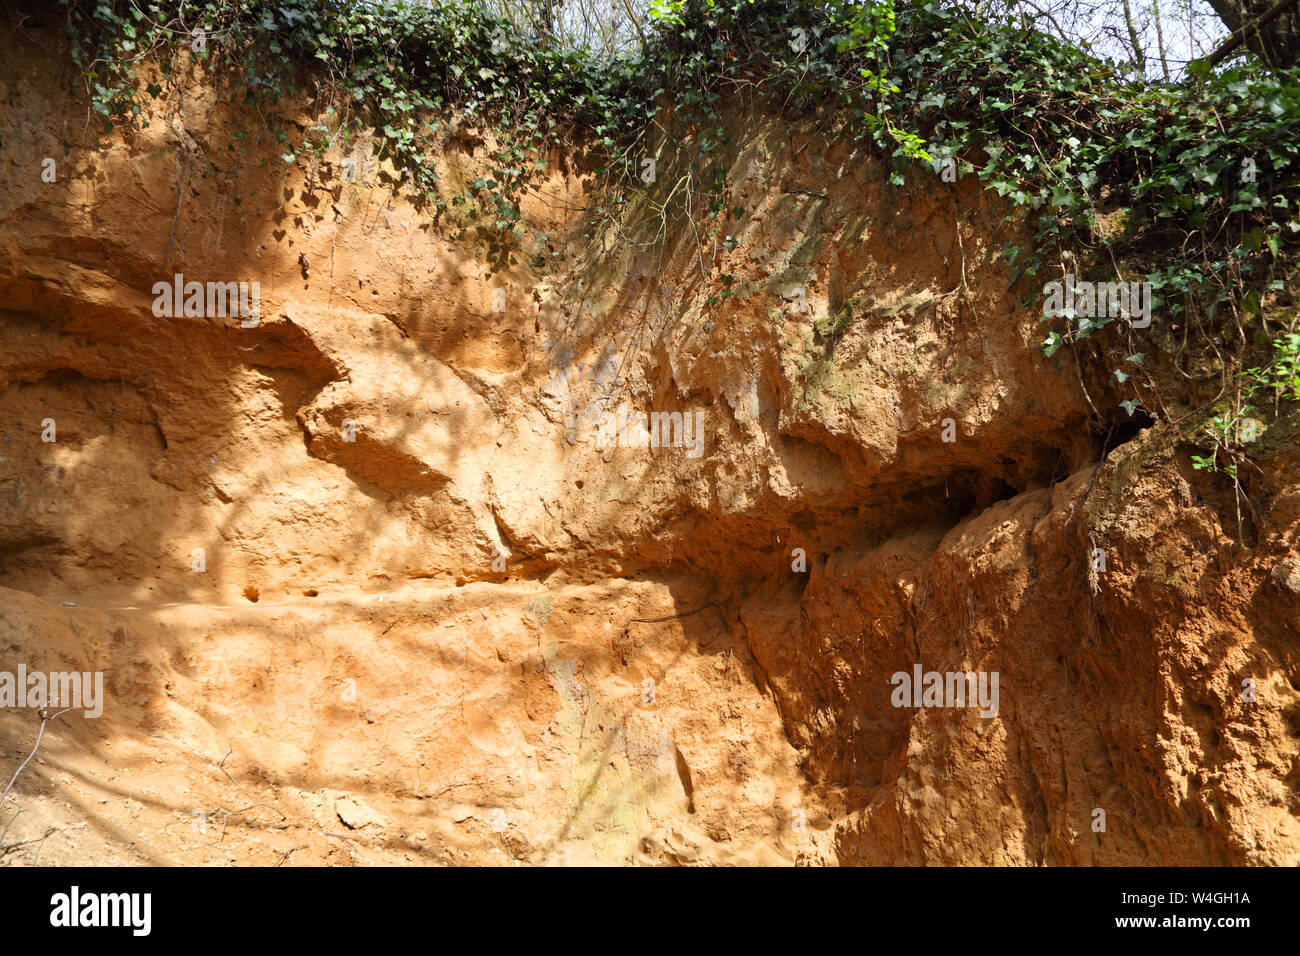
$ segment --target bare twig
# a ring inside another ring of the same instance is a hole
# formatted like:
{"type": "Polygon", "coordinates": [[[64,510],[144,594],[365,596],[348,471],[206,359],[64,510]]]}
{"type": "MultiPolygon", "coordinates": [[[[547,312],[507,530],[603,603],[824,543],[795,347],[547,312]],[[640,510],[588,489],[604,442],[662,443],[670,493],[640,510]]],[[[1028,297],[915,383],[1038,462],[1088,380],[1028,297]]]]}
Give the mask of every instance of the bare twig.
{"type": "Polygon", "coordinates": [[[299,850],[308,848],[307,845],[299,845],[291,848],[284,853],[279,861],[274,865],[277,868],[286,862],[291,854],[299,850]]]}
{"type": "Polygon", "coordinates": [[[0,799],[0,806],[4,802],[22,771],[35,755],[40,745],[45,725],[50,720],[61,716],[73,708],[68,708],[51,715],[46,715],[44,710],[40,711],[41,722],[36,742],[31,753],[14,774],[0,799]]]}
{"type": "MultiPolygon", "coordinates": [[[[6,846],[0,847],[0,856],[3,856],[23,846],[35,843],[42,844],[52,833],[57,832],[58,828],[51,827],[40,837],[27,840],[6,846]]],[[[39,849],[36,860],[39,861],[39,849]]]]}

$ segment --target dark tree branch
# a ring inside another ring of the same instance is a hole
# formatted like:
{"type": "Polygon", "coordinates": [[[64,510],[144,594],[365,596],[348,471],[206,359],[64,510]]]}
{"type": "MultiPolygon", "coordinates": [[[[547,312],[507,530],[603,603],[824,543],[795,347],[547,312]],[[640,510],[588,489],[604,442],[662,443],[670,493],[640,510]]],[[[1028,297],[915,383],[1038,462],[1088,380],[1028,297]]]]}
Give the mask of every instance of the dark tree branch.
{"type": "Polygon", "coordinates": [[[1207,65],[1212,67],[1230,55],[1241,45],[1258,34],[1260,28],[1274,20],[1295,4],[1298,0],[1280,0],[1275,5],[1254,21],[1242,27],[1231,36],[1206,60],[1207,65]]]}

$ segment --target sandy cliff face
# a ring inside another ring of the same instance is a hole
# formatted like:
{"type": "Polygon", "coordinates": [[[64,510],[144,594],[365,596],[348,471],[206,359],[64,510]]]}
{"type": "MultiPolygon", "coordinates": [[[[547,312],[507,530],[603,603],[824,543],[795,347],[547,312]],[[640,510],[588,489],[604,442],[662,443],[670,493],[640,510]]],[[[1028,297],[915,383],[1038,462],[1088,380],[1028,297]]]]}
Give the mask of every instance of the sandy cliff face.
{"type": "MultiPolygon", "coordinates": [[[[417,209],[389,191],[363,140],[357,179],[342,176],[343,150],[286,165],[272,135],[196,76],[137,135],[88,138],[79,108],[36,74],[42,52],[19,48],[0,75],[0,641],[5,669],[103,671],[104,716],[56,719],[4,809],[23,807],[8,841],[41,838],[41,862],[318,863],[1300,863],[1300,496],[1294,414],[1263,434],[1244,516],[1226,485],[1190,468],[1185,427],[1163,422],[1104,446],[1088,419],[1105,383],[1065,356],[1041,358],[1038,316],[994,261],[1003,211],[973,183],[891,186],[876,161],[814,124],[735,116],[726,209],[714,235],[653,216],[668,177],[596,239],[583,211],[595,186],[581,156],[558,156],[523,206],[527,224],[550,240],[499,264],[474,221],[417,209]],[[892,674],[923,670],[997,673],[997,709],[895,706],[892,674]],[[259,317],[155,315],[155,282],[258,282],[259,317]],[[696,430],[655,449],[601,434],[617,411],[679,413],[696,430]]],[[[490,136],[452,123],[437,160],[448,184],[478,175],[490,136]]],[[[31,709],[0,709],[4,765],[18,766],[39,724],[31,709]]],[[[5,858],[30,863],[34,844],[5,858]]]]}

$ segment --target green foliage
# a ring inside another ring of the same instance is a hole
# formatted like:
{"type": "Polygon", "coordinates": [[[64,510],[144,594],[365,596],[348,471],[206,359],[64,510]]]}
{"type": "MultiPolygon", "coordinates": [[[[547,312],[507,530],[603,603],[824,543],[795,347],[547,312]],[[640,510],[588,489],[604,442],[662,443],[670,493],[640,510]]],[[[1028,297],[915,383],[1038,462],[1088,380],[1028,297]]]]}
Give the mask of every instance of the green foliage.
{"type": "MultiPolygon", "coordinates": [[[[1153,85],[1031,29],[974,22],[962,8],[922,2],[896,7],[894,0],[654,0],[647,43],[636,56],[600,62],[532,36],[517,36],[479,0],[421,5],[390,0],[362,4],[349,0],[61,0],[88,101],[107,126],[135,123],[160,84],[137,87],[136,70],[151,58],[173,71],[196,26],[208,31],[208,48],[193,57],[230,74],[250,105],[300,92],[311,82],[340,108],[335,124],[312,131],[313,143],[286,143],[286,161],[369,124],[418,197],[439,206],[474,203],[499,232],[519,235],[519,195],[544,165],[545,149],[572,133],[606,153],[605,190],[596,210],[612,217],[637,188],[646,132],[667,107],[696,149],[691,176],[708,190],[705,212],[714,219],[725,209],[725,181],[711,165],[728,138],[717,109],[724,98],[756,97],[792,114],[847,115],[851,124],[835,134],[873,139],[892,165],[892,183],[927,182],[949,161],[1019,207],[1035,233],[1030,250],[1009,244],[1003,251],[1017,275],[1036,276],[1050,260],[1133,263],[1156,288],[1153,308],[1255,311],[1300,231],[1300,178],[1295,145],[1300,139],[1300,70],[1202,72],[1180,85],[1153,85]],[[432,135],[449,109],[472,112],[495,128],[500,146],[492,171],[460,196],[443,197],[429,152],[432,135]]],[[[1093,330],[1074,327],[1052,333],[1046,352],[1093,330]]]]}
{"type": "Polygon", "coordinates": [[[1249,436],[1252,427],[1246,423],[1254,422],[1249,416],[1255,410],[1250,406],[1244,406],[1239,409],[1232,409],[1213,416],[1203,427],[1202,433],[1211,443],[1210,455],[1204,456],[1192,455],[1194,469],[1215,472],[1221,469],[1236,483],[1238,479],[1238,470],[1240,454],[1237,450],[1244,440],[1243,431],[1249,436]]]}
{"type": "MultiPolygon", "coordinates": [[[[169,0],[59,0],[67,8],[72,54],[92,108],[111,130],[115,122],[133,126],[143,111],[144,97],[162,94],[156,83],[140,91],[133,82],[140,65],[155,58],[170,76],[181,50],[232,78],[238,92],[231,95],[250,105],[276,101],[313,87],[324,91],[341,109],[338,129],[315,127],[316,146],[369,124],[383,143],[381,158],[390,158],[421,199],[445,208],[434,165],[426,154],[430,136],[448,109],[474,113],[495,124],[503,144],[492,176],[479,180],[459,201],[478,200],[500,230],[512,230],[520,218],[517,200],[525,181],[542,167],[542,144],[564,121],[594,123],[610,112],[604,103],[606,80],[579,56],[508,35],[509,26],[480,6],[450,4],[423,6],[389,0],[369,5],[343,0],[214,0],[198,4],[169,0]],[[206,51],[193,52],[193,29],[204,30],[206,51]]],[[[304,144],[290,144],[283,157],[292,162],[304,144]]]]}
{"type": "Polygon", "coordinates": [[[1233,404],[1209,418],[1199,433],[1209,444],[1209,455],[1192,457],[1194,469],[1215,472],[1222,470],[1236,483],[1238,479],[1238,466],[1245,461],[1244,446],[1257,441],[1263,423],[1254,417],[1257,410],[1253,403],[1268,398],[1276,404],[1283,400],[1300,401],[1300,333],[1286,332],[1273,341],[1273,360],[1265,366],[1243,371],[1238,378],[1238,394],[1233,404]]]}
{"type": "Polygon", "coordinates": [[[652,0],[649,9],[650,16],[654,20],[669,26],[683,26],[684,22],[682,17],[685,7],[685,0],[652,0]]]}
{"type": "Polygon", "coordinates": [[[1243,374],[1248,382],[1247,389],[1252,396],[1264,390],[1271,391],[1275,403],[1279,398],[1300,402],[1300,333],[1289,332],[1274,340],[1274,358],[1270,364],[1262,368],[1252,368],[1243,374]]]}
{"type": "MultiPolygon", "coordinates": [[[[653,33],[640,58],[601,63],[579,52],[558,50],[536,37],[513,36],[508,25],[480,3],[416,5],[390,0],[364,5],[345,0],[212,0],[200,4],[169,0],[63,0],[74,54],[90,104],[111,130],[114,123],[136,124],[146,97],[162,95],[157,83],[140,92],[134,82],[137,68],[152,57],[173,70],[173,51],[189,46],[191,29],[206,30],[208,49],[194,57],[235,75],[249,104],[297,93],[306,85],[305,65],[352,111],[357,126],[363,117],[382,138],[387,153],[424,199],[439,203],[436,175],[423,147],[445,109],[470,110],[493,124],[503,144],[496,171],[456,201],[479,200],[501,230],[516,228],[519,192],[540,167],[538,157],[566,128],[583,127],[593,144],[609,152],[611,181],[635,185],[639,157],[625,152],[668,101],[681,121],[698,132],[701,161],[726,142],[716,108],[725,87],[755,76],[768,91],[786,90],[793,108],[814,104],[831,91],[844,103],[880,94],[882,82],[875,70],[893,26],[892,0],[863,9],[831,0],[793,7],[777,0],[655,0],[653,33]],[[848,37],[835,32],[847,22],[848,37]]],[[[864,133],[881,130],[919,156],[921,142],[889,120],[864,111],[864,133]]],[[[710,183],[716,205],[720,188],[710,183]]]]}
{"type": "Polygon", "coordinates": [[[1019,275],[1036,276],[1050,257],[1123,261],[1143,265],[1158,294],[1152,307],[1183,311],[1192,296],[1222,302],[1254,281],[1271,279],[1272,263],[1300,229],[1296,144],[1300,136],[1300,71],[1252,72],[1240,68],[1179,85],[1150,85],[1047,36],[1017,28],[972,24],[963,12],[927,3],[901,15],[906,39],[890,51],[894,75],[907,77],[892,109],[904,127],[928,132],[929,148],[943,163],[951,159],[1022,209],[1035,228],[1031,251],[1009,244],[1003,251],[1019,275]]]}

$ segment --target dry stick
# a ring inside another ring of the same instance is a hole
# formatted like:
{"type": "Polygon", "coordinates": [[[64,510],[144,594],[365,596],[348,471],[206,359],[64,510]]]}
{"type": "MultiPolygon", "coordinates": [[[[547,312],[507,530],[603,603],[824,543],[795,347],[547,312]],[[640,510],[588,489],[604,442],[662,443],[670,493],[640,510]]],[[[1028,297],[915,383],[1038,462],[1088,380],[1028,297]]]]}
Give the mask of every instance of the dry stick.
{"type": "Polygon", "coordinates": [[[180,148],[178,145],[175,158],[178,194],[176,210],[173,217],[164,256],[164,263],[169,265],[172,246],[174,242],[176,227],[183,203],[183,196],[184,184],[181,178],[181,169],[180,148]]]}
{"type": "Polygon", "coordinates": [[[230,811],[220,806],[210,813],[214,815],[221,814],[222,824],[221,835],[215,840],[201,845],[210,847],[222,843],[228,829],[230,816],[241,816],[247,826],[248,820],[244,811],[258,807],[265,807],[279,813],[283,821],[287,820],[287,816],[275,807],[265,803],[254,803],[234,811],[230,811]]]}
{"type": "Polygon", "coordinates": [[[26,812],[24,808],[19,808],[15,815],[5,827],[4,831],[0,833],[0,847],[3,847],[5,837],[6,837],[9,829],[16,820],[17,816],[21,815],[22,812],[26,812]]]}
{"type": "MultiPolygon", "coordinates": [[[[43,843],[51,833],[57,832],[57,828],[50,828],[39,838],[35,838],[6,846],[0,848],[0,856],[6,855],[16,849],[20,847],[34,843],[43,843]]],[[[39,849],[36,860],[39,860],[39,849]]]]}
{"type": "Polygon", "coordinates": [[[240,816],[245,818],[244,811],[259,807],[264,807],[272,810],[280,815],[282,819],[287,819],[287,816],[277,808],[269,804],[262,802],[247,805],[235,811],[227,810],[221,806],[210,812],[214,815],[219,814],[224,814],[223,820],[233,816],[240,816]]]}
{"type": "MultiPolygon", "coordinates": [[[[1229,463],[1233,469],[1231,473],[1234,491],[1234,501],[1238,533],[1238,542],[1240,547],[1245,547],[1241,521],[1241,499],[1244,493],[1237,475],[1236,462],[1232,460],[1231,451],[1225,446],[1225,452],[1229,458],[1229,463]]],[[[1241,415],[1241,394],[1240,379],[1238,379],[1234,398],[1235,403],[1233,437],[1239,439],[1241,415]]]]}
{"type": "Polygon", "coordinates": [[[230,775],[224,768],[224,763],[233,752],[233,746],[216,766],[220,769],[230,782],[235,783],[234,779],[230,775]]]}
{"type": "Polygon", "coordinates": [[[694,610],[676,613],[654,618],[633,618],[628,620],[629,628],[631,623],[658,623],[674,619],[692,616],[708,608],[720,606],[721,602],[715,601],[711,601],[694,610]]]}
{"type": "Polygon", "coordinates": [[[960,224],[957,215],[956,209],[954,209],[954,220],[955,232],[959,248],[961,263],[961,287],[964,301],[970,309],[976,325],[977,331],[980,337],[982,353],[987,357],[987,349],[977,310],[968,289],[966,278],[966,262],[960,224]]]}
{"type": "Polygon", "coordinates": [[[41,722],[36,742],[31,753],[14,774],[0,799],[0,806],[4,802],[20,774],[37,752],[43,735],[44,726],[48,721],[68,712],[74,708],[68,708],[48,717],[41,711],[41,722]]]}
{"type": "MultiPolygon", "coordinates": [[[[41,723],[37,739],[32,752],[15,773],[0,799],[0,806],[4,802],[22,771],[35,755],[39,747],[43,734],[44,727],[46,722],[61,716],[73,708],[68,708],[55,714],[47,716],[41,711],[41,723]]],[[[56,832],[58,828],[50,828],[42,836],[39,841],[35,839],[24,841],[8,846],[0,846],[0,857],[5,855],[19,847],[35,842],[40,844],[33,865],[38,865],[40,852],[43,842],[51,833],[56,832]]],[[[23,810],[19,809],[0,836],[0,844],[7,834],[10,827],[23,810]]]]}
{"type": "Polygon", "coordinates": [[[299,845],[289,849],[284,853],[279,862],[275,864],[276,869],[283,864],[294,851],[308,848],[308,845],[299,845]]]}
{"type": "Polygon", "coordinates": [[[1083,380],[1081,364],[1077,351],[1072,342],[1071,352],[1075,360],[1078,379],[1081,389],[1088,404],[1098,418],[1104,418],[1093,402],[1089,393],[1083,380]]]}
{"type": "Polygon", "coordinates": [[[33,867],[38,867],[40,855],[45,841],[53,832],[58,832],[58,828],[51,827],[42,836],[38,844],[35,856],[33,860],[33,867]]]}
{"type": "Polygon", "coordinates": [[[436,793],[430,795],[430,799],[435,799],[448,792],[454,789],[472,786],[479,786],[482,790],[482,784],[471,781],[472,782],[457,783],[446,786],[436,793]]]}

